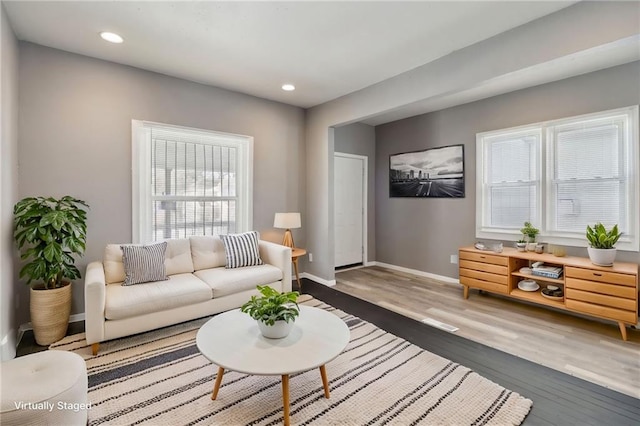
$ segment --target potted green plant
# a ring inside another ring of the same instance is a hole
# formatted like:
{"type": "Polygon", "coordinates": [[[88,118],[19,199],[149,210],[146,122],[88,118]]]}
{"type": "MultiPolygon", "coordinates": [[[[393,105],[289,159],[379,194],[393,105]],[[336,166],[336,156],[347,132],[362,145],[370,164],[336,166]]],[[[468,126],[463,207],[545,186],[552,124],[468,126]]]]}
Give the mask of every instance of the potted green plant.
{"type": "Polygon", "coordinates": [[[519,230],[524,235],[526,235],[528,239],[527,250],[530,251],[535,251],[536,245],[535,240],[540,231],[531,224],[531,222],[524,222],[524,227],[519,230]]]}
{"type": "Polygon", "coordinates": [[[526,251],[527,243],[525,239],[523,237],[516,242],[516,246],[517,250],[521,252],[525,252],[526,251]]]}
{"type": "Polygon", "coordinates": [[[74,256],[80,256],[84,253],[86,245],[87,217],[85,209],[89,207],[84,201],[68,196],[60,198],[30,197],[22,199],[14,207],[14,238],[21,253],[21,259],[26,262],[19,272],[19,278],[27,278],[26,284],[30,286],[30,315],[36,341],[39,345],[49,345],[65,336],[68,325],[71,307],[71,280],[80,278],[81,274],[74,264],[75,260],[74,256]]]}
{"type": "Polygon", "coordinates": [[[586,235],[589,244],[588,251],[589,257],[592,263],[599,266],[612,266],[614,262],[617,251],[614,246],[622,234],[619,230],[617,224],[613,226],[611,230],[607,231],[603,224],[599,222],[592,227],[587,224],[586,235]]]}
{"type": "Polygon", "coordinates": [[[254,296],[240,308],[242,312],[249,314],[252,318],[256,320],[263,336],[269,338],[282,338],[288,335],[296,318],[299,314],[299,307],[297,304],[297,298],[299,294],[297,291],[282,293],[268,286],[262,286],[258,285],[257,288],[261,295],[260,297],[254,296]]]}

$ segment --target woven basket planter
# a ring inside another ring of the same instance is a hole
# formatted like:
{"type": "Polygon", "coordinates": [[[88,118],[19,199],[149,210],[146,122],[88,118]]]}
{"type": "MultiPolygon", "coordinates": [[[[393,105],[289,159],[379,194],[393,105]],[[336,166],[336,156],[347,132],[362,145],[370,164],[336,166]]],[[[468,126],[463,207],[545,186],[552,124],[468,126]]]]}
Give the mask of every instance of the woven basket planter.
{"type": "Polygon", "coordinates": [[[63,287],[45,290],[43,286],[35,286],[30,289],[30,310],[31,320],[36,341],[38,345],[47,346],[63,338],[66,334],[70,315],[72,295],[72,289],[70,283],[63,283],[63,287]]]}

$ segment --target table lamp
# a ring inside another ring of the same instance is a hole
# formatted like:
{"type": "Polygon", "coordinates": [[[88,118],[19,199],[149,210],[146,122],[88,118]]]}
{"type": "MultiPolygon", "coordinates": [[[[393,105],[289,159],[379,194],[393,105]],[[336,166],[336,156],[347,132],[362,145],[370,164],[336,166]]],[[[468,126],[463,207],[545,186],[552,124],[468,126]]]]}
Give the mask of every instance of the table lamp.
{"type": "Polygon", "coordinates": [[[293,248],[294,247],[294,243],[291,231],[291,229],[300,228],[301,226],[301,220],[300,213],[296,212],[290,212],[286,213],[276,213],[274,220],[274,227],[280,229],[286,229],[283,240],[282,245],[293,248]]]}

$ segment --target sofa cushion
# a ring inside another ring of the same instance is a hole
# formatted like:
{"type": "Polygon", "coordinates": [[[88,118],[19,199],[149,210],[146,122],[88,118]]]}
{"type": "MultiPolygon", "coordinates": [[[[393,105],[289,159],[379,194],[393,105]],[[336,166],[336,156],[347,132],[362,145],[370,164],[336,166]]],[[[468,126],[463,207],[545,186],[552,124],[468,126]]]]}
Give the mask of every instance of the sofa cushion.
{"type": "Polygon", "coordinates": [[[226,258],[224,246],[221,239],[219,237],[209,236],[192,236],[189,238],[194,269],[195,271],[199,270],[225,266],[226,262],[226,258]]]}
{"type": "Polygon", "coordinates": [[[267,264],[262,265],[231,269],[221,267],[197,271],[195,273],[196,276],[209,285],[213,293],[213,298],[217,298],[244,291],[255,289],[257,285],[265,285],[282,279],[282,271],[277,267],[267,264]]]}
{"type": "Polygon", "coordinates": [[[192,274],[179,274],[170,276],[168,280],[141,284],[132,286],[122,286],[121,283],[106,285],[106,296],[105,317],[109,320],[123,319],[193,304],[210,300],[212,296],[210,287],[192,274]]]}
{"type": "Polygon", "coordinates": [[[182,239],[174,239],[166,240],[167,244],[167,248],[165,262],[166,271],[167,275],[172,275],[184,273],[192,273],[194,269],[192,258],[190,241],[187,237],[182,239]]]}
{"type": "Polygon", "coordinates": [[[235,268],[251,266],[262,265],[263,263],[259,253],[258,241],[259,237],[257,231],[245,232],[247,233],[238,234],[220,235],[225,248],[226,260],[226,268],[230,269],[235,268]]]}
{"type": "MultiPolygon", "coordinates": [[[[194,271],[193,264],[191,257],[191,248],[189,239],[172,239],[167,241],[167,249],[165,255],[165,266],[167,275],[190,272],[194,271]]],[[[116,283],[122,283],[125,279],[125,271],[123,261],[123,253],[121,248],[121,244],[108,244],[105,249],[103,258],[103,262],[105,273],[105,280],[107,284],[116,283]]]]}
{"type": "Polygon", "coordinates": [[[165,264],[164,263],[167,244],[166,242],[146,245],[122,245],[121,248],[123,252],[123,261],[125,272],[125,279],[122,285],[126,286],[149,282],[167,280],[165,264]]]}

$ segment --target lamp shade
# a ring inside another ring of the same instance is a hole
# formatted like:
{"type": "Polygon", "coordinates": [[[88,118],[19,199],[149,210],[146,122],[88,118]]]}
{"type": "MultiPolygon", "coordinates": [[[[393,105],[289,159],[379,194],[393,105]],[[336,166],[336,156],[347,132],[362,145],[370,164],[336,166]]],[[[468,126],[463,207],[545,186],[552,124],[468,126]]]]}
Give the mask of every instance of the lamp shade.
{"type": "Polygon", "coordinates": [[[291,212],[287,213],[276,213],[274,220],[274,227],[281,229],[292,229],[301,227],[301,220],[300,213],[296,212],[291,212]]]}

